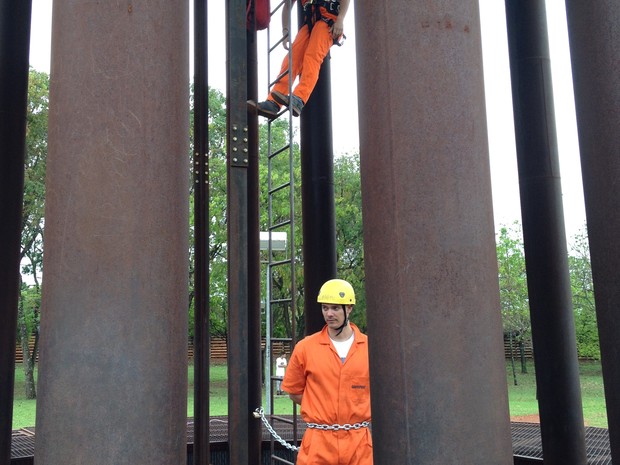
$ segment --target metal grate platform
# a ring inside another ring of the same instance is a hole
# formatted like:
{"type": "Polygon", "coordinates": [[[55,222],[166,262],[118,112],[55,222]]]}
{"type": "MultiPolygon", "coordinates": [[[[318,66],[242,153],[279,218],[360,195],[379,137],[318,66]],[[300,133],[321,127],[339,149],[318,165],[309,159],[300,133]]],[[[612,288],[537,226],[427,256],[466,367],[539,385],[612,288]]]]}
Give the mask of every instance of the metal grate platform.
{"type": "MultiPolygon", "coordinates": [[[[513,450],[513,456],[523,458],[528,463],[542,463],[542,449],[539,423],[518,423],[511,423],[513,450]]],[[[585,427],[586,446],[589,465],[612,465],[609,442],[608,430],[601,428],[585,427]]],[[[23,463],[32,463],[34,451],[35,428],[25,428],[12,432],[11,465],[17,465],[23,463]]],[[[210,444],[226,444],[228,439],[228,426],[227,417],[211,417],[210,422],[210,444]]],[[[292,437],[292,426],[279,423],[276,429],[283,438],[290,441],[292,437]]],[[[194,423],[192,418],[187,421],[187,435],[188,447],[193,446],[194,423]]],[[[300,437],[305,429],[305,425],[299,418],[298,425],[300,437]]],[[[263,441],[270,441],[269,433],[263,427],[263,441]]]]}
{"type": "MultiPolygon", "coordinates": [[[[540,429],[539,424],[535,423],[519,423],[513,422],[511,425],[513,449],[513,455],[525,458],[539,459],[539,463],[542,463],[542,449],[540,429]]],[[[610,450],[608,430],[602,428],[586,427],[585,431],[586,451],[589,465],[612,465],[610,450]]]]}

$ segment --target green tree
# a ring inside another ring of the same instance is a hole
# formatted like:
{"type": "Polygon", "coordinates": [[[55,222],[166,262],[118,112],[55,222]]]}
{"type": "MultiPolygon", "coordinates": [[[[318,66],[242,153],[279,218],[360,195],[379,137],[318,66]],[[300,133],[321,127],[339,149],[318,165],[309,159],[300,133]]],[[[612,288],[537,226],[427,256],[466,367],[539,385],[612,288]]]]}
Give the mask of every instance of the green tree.
{"type": "MultiPolygon", "coordinates": [[[[209,178],[209,210],[210,216],[209,229],[210,297],[210,310],[209,314],[211,334],[215,336],[226,337],[227,304],[226,283],[226,156],[225,148],[226,132],[226,114],[225,97],[219,90],[210,88],[208,98],[209,178]]],[[[190,232],[189,269],[189,321],[193,323],[194,301],[194,249],[193,245],[194,231],[194,178],[192,169],[190,180],[190,232]]],[[[190,140],[194,139],[194,94],[192,85],[190,89],[190,140]]],[[[189,324],[189,337],[193,338],[194,326],[189,324]]],[[[191,167],[193,165],[193,154],[189,153],[191,167]]]]}
{"type": "Polygon", "coordinates": [[[586,231],[584,229],[575,235],[569,256],[569,267],[572,291],[578,355],[584,358],[600,359],[600,350],[596,316],[594,294],[588,240],[586,231]]]}
{"type": "Polygon", "coordinates": [[[351,319],[359,326],[362,331],[366,332],[366,311],[363,236],[361,205],[361,192],[360,163],[358,155],[352,154],[336,158],[334,162],[334,174],[336,221],[337,253],[338,277],[349,281],[352,285],[356,292],[356,303],[351,319]]]}
{"type": "Polygon", "coordinates": [[[42,266],[45,187],[45,173],[47,153],[47,127],[49,92],[49,75],[31,69],[29,75],[28,96],[25,171],[22,226],[20,260],[26,264],[21,271],[32,278],[34,285],[28,286],[22,283],[18,312],[18,341],[21,345],[24,354],[25,394],[27,398],[35,398],[34,366],[38,345],[40,298],[40,287],[39,280],[42,266]],[[34,334],[35,343],[33,350],[29,350],[29,337],[34,334]]]}
{"type": "MultiPolygon", "coordinates": [[[[496,242],[499,277],[500,299],[504,330],[511,340],[517,343],[520,353],[522,373],[527,373],[525,353],[525,346],[531,339],[531,327],[529,311],[529,303],[523,243],[521,228],[516,221],[511,227],[501,226],[496,242]]],[[[514,358],[513,360],[513,374],[514,372],[514,358]]]]}

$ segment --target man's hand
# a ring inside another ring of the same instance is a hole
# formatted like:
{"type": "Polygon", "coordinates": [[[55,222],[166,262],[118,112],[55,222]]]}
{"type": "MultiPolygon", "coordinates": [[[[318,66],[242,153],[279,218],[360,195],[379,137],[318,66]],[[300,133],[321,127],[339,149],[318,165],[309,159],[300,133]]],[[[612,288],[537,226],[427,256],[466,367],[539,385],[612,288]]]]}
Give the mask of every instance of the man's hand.
{"type": "Polygon", "coordinates": [[[301,405],[303,394],[289,394],[289,398],[295,403],[299,405],[301,405]]]}
{"type": "Polygon", "coordinates": [[[330,29],[331,31],[332,37],[335,41],[336,40],[343,34],[344,27],[343,22],[344,24],[344,18],[339,16],[337,20],[336,19],[330,29]]]}

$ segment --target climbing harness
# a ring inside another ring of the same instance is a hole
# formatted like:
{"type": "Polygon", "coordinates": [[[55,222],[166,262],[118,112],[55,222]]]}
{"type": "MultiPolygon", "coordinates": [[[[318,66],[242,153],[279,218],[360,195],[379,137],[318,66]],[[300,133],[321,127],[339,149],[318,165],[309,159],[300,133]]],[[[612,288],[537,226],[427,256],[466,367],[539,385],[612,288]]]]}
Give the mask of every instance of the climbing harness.
{"type": "MultiPolygon", "coordinates": [[[[363,422],[351,424],[334,424],[330,425],[326,424],[307,423],[307,428],[328,431],[338,431],[342,430],[346,431],[353,430],[358,430],[362,428],[367,428],[371,425],[370,421],[363,421],[363,422]]],[[[261,420],[270,433],[271,433],[275,440],[288,449],[296,452],[300,450],[300,448],[286,442],[273,428],[268,421],[264,414],[264,409],[260,407],[253,412],[254,417],[261,420]]]]}
{"type": "MultiPolygon", "coordinates": [[[[340,4],[339,0],[309,0],[303,5],[304,15],[304,23],[308,26],[308,30],[311,31],[314,24],[318,21],[324,21],[330,28],[334,23],[334,19],[322,17],[321,7],[325,8],[326,11],[336,16],[338,16],[340,8],[340,4]]],[[[334,39],[334,44],[342,47],[345,37],[344,33],[341,39],[334,39]]]]}
{"type": "Polygon", "coordinates": [[[339,14],[340,4],[339,0],[308,0],[304,5],[304,10],[311,9],[313,5],[318,8],[322,6],[330,13],[337,16],[339,14]]]}

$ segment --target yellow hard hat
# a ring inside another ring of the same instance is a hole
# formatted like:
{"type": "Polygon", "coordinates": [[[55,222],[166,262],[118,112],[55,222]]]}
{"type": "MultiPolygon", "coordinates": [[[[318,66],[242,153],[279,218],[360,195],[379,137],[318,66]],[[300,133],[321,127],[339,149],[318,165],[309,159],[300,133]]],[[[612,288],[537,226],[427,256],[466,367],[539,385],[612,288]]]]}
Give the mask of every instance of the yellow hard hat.
{"type": "Polygon", "coordinates": [[[317,300],[318,303],[332,304],[353,305],[355,304],[355,295],[353,287],[347,281],[339,279],[331,279],[323,284],[319,292],[317,300]]]}

